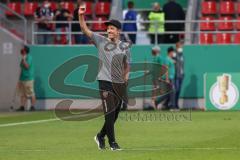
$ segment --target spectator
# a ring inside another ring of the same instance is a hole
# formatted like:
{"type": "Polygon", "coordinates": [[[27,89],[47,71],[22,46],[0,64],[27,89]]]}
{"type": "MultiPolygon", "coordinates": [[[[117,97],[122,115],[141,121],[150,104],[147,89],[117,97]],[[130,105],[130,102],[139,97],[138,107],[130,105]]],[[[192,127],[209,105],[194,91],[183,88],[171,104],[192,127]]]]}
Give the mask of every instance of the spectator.
{"type": "MultiPolygon", "coordinates": [[[[184,21],[185,19],[185,14],[183,9],[180,4],[179,4],[173,0],[169,0],[168,3],[165,4],[163,8],[163,12],[165,13],[165,20],[168,21],[184,21]]],[[[165,30],[168,31],[184,31],[184,23],[165,23],[165,30]]],[[[178,37],[181,35],[177,34],[166,34],[165,38],[165,42],[168,43],[174,43],[178,42],[180,38],[178,37]]]]}
{"type": "MultiPolygon", "coordinates": [[[[134,3],[131,1],[129,1],[128,4],[128,10],[126,14],[125,15],[124,20],[127,21],[135,21],[131,23],[124,23],[123,27],[123,31],[132,32],[136,32],[137,30],[137,26],[136,22],[137,16],[137,12],[133,10],[134,8],[134,3]]],[[[132,34],[134,33],[130,33],[129,32],[128,37],[134,45],[136,42],[136,33],[132,34]]]]}
{"type": "MultiPolygon", "coordinates": [[[[62,0],[60,0],[58,6],[58,8],[55,12],[54,20],[57,22],[59,21],[63,21],[68,22],[66,21],[71,21],[72,17],[72,16],[69,10],[65,9],[64,6],[64,1],[62,0]]],[[[55,41],[57,41],[54,43],[61,44],[67,44],[71,36],[68,35],[70,34],[64,35],[66,34],[58,34],[60,35],[56,35],[55,41]]],[[[69,24],[67,23],[56,23],[55,31],[58,32],[69,32],[69,24]]]]}
{"type": "Polygon", "coordinates": [[[175,81],[174,83],[175,77],[175,66],[173,58],[174,58],[174,53],[175,55],[174,49],[173,47],[169,47],[168,50],[168,55],[165,61],[165,65],[167,66],[168,70],[168,74],[169,82],[172,86],[172,90],[168,95],[165,102],[165,106],[170,109],[175,109],[175,81]]]}
{"type": "MultiPolygon", "coordinates": [[[[81,29],[79,25],[79,19],[78,12],[81,1],[82,0],[77,0],[77,6],[75,10],[74,11],[73,18],[73,22],[77,22],[75,23],[73,23],[72,26],[72,32],[81,32],[81,29]]],[[[87,39],[86,35],[82,34],[74,34],[74,39],[76,44],[88,44],[89,42],[88,37],[87,39]]]]}
{"type": "Polygon", "coordinates": [[[18,87],[21,94],[21,104],[20,108],[17,109],[17,111],[24,111],[26,106],[27,100],[29,97],[31,100],[31,106],[30,111],[34,111],[35,109],[34,105],[35,105],[36,100],[34,90],[34,68],[33,64],[32,57],[29,53],[29,48],[26,45],[21,51],[21,53],[22,59],[20,65],[21,70],[20,75],[18,87]]]}
{"type": "Polygon", "coordinates": [[[176,57],[174,58],[175,60],[175,71],[176,69],[175,82],[176,93],[175,100],[176,108],[179,109],[179,107],[178,103],[181,90],[182,83],[184,78],[184,60],[183,51],[182,44],[183,46],[182,42],[177,42],[176,45],[176,57]]]}
{"type": "MultiPolygon", "coordinates": [[[[51,23],[48,22],[53,20],[53,13],[50,7],[50,4],[48,0],[44,0],[41,7],[38,7],[36,11],[34,17],[36,22],[37,20],[38,24],[38,32],[51,32],[53,28],[51,23]]],[[[37,37],[38,44],[51,44],[53,42],[52,39],[52,35],[50,34],[44,33],[46,34],[39,34],[37,37]]]]}
{"type": "Polygon", "coordinates": [[[175,77],[175,66],[173,58],[174,56],[174,49],[173,47],[169,47],[168,50],[168,54],[165,60],[164,59],[164,64],[168,69],[166,75],[167,76],[163,76],[163,80],[165,80],[172,85],[172,91],[171,91],[166,95],[162,97],[161,97],[157,100],[156,105],[163,101],[164,101],[163,106],[164,109],[168,109],[173,110],[175,109],[175,81],[174,83],[175,77]]]}
{"type": "Polygon", "coordinates": [[[152,93],[152,106],[157,109],[157,105],[155,104],[157,95],[157,89],[159,86],[159,79],[161,78],[160,75],[161,77],[160,71],[161,73],[161,67],[163,63],[163,60],[161,56],[160,55],[160,47],[156,46],[155,45],[152,49],[152,65],[151,72],[153,88],[152,93]]]}
{"type": "Polygon", "coordinates": [[[150,24],[149,28],[151,44],[163,43],[164,41],[164,36],[163,34],[165,30],[164,27],[164,20],[165,22],[164,14],[161,10],[160,4],[156,2],[157,3],[154,3],[153,7],[153,11],[150,12],[148,16],[149,20],[152,21],[150,24]],[[158,41],[156,43],[155,40],[155,33],[157,33],[157,37],[158,41]]]}

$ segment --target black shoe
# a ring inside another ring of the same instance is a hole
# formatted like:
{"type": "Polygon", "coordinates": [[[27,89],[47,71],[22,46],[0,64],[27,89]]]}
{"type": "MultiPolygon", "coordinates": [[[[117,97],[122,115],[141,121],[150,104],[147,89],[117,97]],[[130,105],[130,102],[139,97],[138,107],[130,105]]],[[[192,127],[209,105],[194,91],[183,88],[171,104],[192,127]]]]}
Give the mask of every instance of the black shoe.
{"type": "Polygon", "coordinates": [[[123,107],[122,106],[121,111],[126,111],[127,110],[127,106],[126,108],[124,107],[123,107]]]}
{"type": "Polygon", "coordinates": [[[110,145],[111,150],[114,151],[121,151],[122,150],[119,145],[115,142],[112,142],[110,145]]]}
{"type": "Polygon", "coordinates": [[[33,106],[31,106],[29,111],[35,111],[35,107],[33,106]]]}
{"type": "Polygon", "coordinates": [[[98,146],[99,150],[101,150],[105,149],[105,139],[99,136],[99,134],[97,134],[94,138],[94,139],[98,146]]]}
{"type": "Polygon", "coordinates": [[[17,110],[16,108],[16,111],[24,111],[25,110],[24,106],[20,106],[17,110]]]}

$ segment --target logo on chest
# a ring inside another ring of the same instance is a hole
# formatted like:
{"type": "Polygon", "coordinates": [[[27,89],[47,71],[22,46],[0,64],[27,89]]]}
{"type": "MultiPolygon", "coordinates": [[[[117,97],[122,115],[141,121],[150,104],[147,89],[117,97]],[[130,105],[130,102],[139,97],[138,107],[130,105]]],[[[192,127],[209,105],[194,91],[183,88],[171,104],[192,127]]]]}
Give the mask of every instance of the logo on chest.
{"type": "Polygon", "coordinates": [[[125,42],[115,43],[110,41],[108,42],[104,45],[104,50],[107,52],[111,52],[115,51],[120,52],[125,52],[131,47],[132,43],[130,42],[125,42]]]}

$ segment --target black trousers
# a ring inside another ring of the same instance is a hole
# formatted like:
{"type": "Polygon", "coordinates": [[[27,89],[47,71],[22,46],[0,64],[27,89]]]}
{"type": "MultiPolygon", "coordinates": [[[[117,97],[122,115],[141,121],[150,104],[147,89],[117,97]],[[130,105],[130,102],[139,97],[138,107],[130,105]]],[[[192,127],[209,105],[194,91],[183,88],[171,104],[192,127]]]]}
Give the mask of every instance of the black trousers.
{"type": "Polygon", "coordinates": [[[163,102],[163,108],[166,109],[176,109],[175,98],[176,91],[175,90],[175,80],[173,79],[171,80],[170,78],[170,82],[172,85],[172,91],[169,93],[157,99],[156,104],[158,104],[162,102],[163,102]]]}
{"type": "Polygon", "coordinates": [[[126,97],[124,95],[126,88],[126,87],[125,83],[114,83],[106,81],[99,81],[99,85],[100,93],[101,98],[104,112],[105,120],[104,124],[100,132],[99,133],[100,137],[104,138],[105,136],[106,135],[107,135],[109,143],[115,142],[115,134],[114,125],[118,117],[121,107],[121,103],[126,100],[126,97]]]}
{"type": "Polygon", "coordinates": [[[176,108],[180,109],[179,108],[179,107],[178,103],[181,91],[182,84],[183,80],[183,77],[179,78],[181,77],[177,78],[175,78],[175,86],[176,90],[175,101],[176,108]]]}
{"type": "Polygon", "coordinates": [[[136,34],[128,34],[129,39],[130,39],[133,44],[136,44],[136,34]]]}
{"type": "Polygon", "coordinates": [[[174,43],[174,44],[178,42],[179,42],[180,38],[179,39],[179,34],[167,34],[165,35],[165,39],[164,39],[166,44],[170,44],[174,43]]]}
{"type": "MultiPolygon", "coordinates": [[[[157,34],[157,44],[161,44],[165,42],[164,38],[165,38],[163,34],[157,34]]],[[[155,34],[150,34],[150,40],[151,44],[155,44],[155,34]]]]}

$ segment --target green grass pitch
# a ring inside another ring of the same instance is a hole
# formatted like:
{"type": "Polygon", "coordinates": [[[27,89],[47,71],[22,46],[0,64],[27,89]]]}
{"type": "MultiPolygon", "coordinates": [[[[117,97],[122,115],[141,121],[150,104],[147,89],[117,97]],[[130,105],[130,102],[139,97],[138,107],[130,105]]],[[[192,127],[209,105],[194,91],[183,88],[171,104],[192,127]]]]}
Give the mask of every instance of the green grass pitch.
{"type": "Polygon", "coordinates": [[[93,138],[101,127],[105,118],[101,117],[87,121],[64,121],[60,120],[46,121],[39,121],[56,118],[54,112],[50,111],[45,112],[28,112],[20,113],[16,112],[8,113],[0,113],[0,160],[41,160],[45,159],[60,160],[149,160],[174,160],[178,159],[191,160],[240,160],[240,112],[178,112],[174,113],[168,112],[145,112],[141,111],[133,112],[122,112],[116,126],[116,137],[123,150],[114,152],[107,149],[103,151],[98,150],[93,138]],[[13,122],[16,126],[5,126],[13,122]],[[33,120],[38,123],[32,123],[33,120]],[[18,122],[24,122],[22,125],[18,122]],[[171,118],[172,114],[175,118],[171,118]]]}

